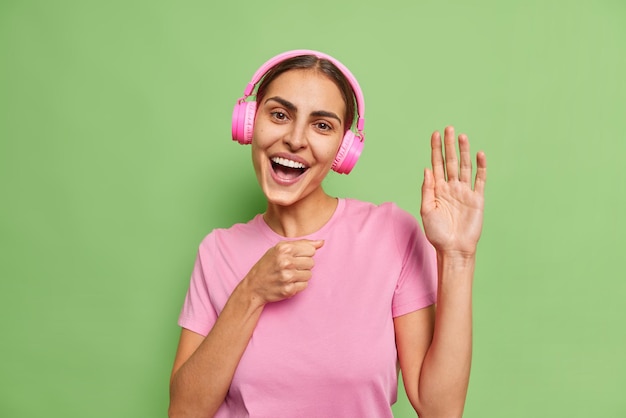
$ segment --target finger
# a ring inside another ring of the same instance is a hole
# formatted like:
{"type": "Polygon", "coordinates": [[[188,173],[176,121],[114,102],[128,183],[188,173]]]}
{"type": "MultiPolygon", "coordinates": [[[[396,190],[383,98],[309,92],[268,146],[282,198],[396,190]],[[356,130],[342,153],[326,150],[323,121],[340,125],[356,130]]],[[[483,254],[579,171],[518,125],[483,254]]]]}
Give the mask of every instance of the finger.
{"type": "Polygon", "coordinates": [[[308,287],[308,282],[306,281],[302,281],[300,282],[295,282],[288,285],[285,289],[285,293],[287,298],[290,298],[303,291],[308,287]]]}
{"type": "Polygon", "coordinates": [[[432,171],[426,168],[424,171],[424,180],[422,186],[421,214],[424,214],[429,211],[435,198],[434,184],[434,180],[432,171]]]}
{"type": "Polygon", "coordinates": [[[477,171],[476,173],[474,190],[484,196],[484,192],[487,176],[487,164],[486,157],[485,153],[481,151],[477,153],[477,171]]]}
{"type": "Polygon", "coordinates": [[[313,245],[316,250],[322,247],[323,246],[325,241],[323,240],[311,240],[313,241],[309,241],[311,245],[313,245]]]}
{"type": "Polygon", "coordinates": [[[293,268],[298,271],[304,271],[311,270],[314,266],[314,261],[313,257],[296,257],[293,261],[293,268]]]}
{"type": "Polygon", "coordinates": [[[461,182],[471,185],[472,166],[469,141],[466,135],[461,134],[458,141],[459,143],[460,167],[460,174],[459,178],[461,182]]]}
{"type": "Polygon", "coordinates": [[[299,240],[292,240],[282,241],[278,243],[275,247],[279,254],[289,255],[294,257],[305,256],[305,257],[314,255],[316,250],[316,246],[311,243],[317,243],[317,241],[303,239],[299,240]]]}
{"type": "Polygon", "coordinates": [[[322,247],[324,243],[324,240],[313,240],[303,239],[290,242],[293,244],[293,255],[296,257],[310,257],[314,255],[318,249],[322,247]]]}
{"type": "Polygon", "coordinates": [[[447,177],[448,181],[453,180],[459,180],[459,173],[458,162],[456,153],[455,140],[455,132],[453,126],[447,126],[444,132],[444,145],[447,177]]]}
{"type": "Polygon", "coordinates": [[[276,280],[276,283],[282,286],[286,286],[293,283],[307,281],[312,277],[312,273],[311,269],[313,264],[311,263],[308,269],[304,268],[304,264],[301,265],[302,268],[298,268],[300,267],[293,262],[288,269],[282,270],[276,280]]]}
{"type": "Polygon", "coordinates": [[[431,137],[431,157],[432,171],[435,181],[445,181],[445,173],[443,159],[441,137],[439,132],[435,131],[431,137]]]}

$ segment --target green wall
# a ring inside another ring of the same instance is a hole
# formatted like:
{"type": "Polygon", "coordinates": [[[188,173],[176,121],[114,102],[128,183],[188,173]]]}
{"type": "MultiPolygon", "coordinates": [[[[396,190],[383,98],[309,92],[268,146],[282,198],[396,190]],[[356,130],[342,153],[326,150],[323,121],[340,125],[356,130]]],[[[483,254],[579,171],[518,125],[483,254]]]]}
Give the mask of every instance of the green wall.
{"type": "MultiPolygon", "coordinates": [[[[299,4],[293,1],[53,1],[2,0],[0,10],[0,417],[166,417],[169,373],[179,331],[176,322],[199,241],[213,228],[246,220],[265,207],[250,165],[249,150],[230,141],[231,109],[256,68],[269,57],[292,48],[320,49],[340,59],[354,72],[366,93],[367,143],[360,162],[350,176],[330,175],[326,188],[333,194],[380,202],[391,200],[418,216],[422,170],[429,162],[429,133],[450,123],[469,135],[474,150],[485,149],[489,164],[486,217],[475,284],[475,355],[465,418],[563,417],[626,417],[626,277],[624,270],[626,191],[624,123],[626,116],[626,5],[623,1],[364,1],[321,0],[299,4]]],[[[412,416],[403,393],[394,409],[398,417],[412,416]]]]}

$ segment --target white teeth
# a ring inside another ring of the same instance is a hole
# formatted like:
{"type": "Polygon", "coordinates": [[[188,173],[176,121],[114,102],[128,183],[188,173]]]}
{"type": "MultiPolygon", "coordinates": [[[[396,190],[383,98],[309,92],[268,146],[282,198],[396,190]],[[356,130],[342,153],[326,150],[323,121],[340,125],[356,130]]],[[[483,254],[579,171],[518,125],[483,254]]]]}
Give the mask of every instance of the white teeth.
{"type": "Polygon", "coordinates": [[[279,157],[274,157],[270,160],[275,163],[290,168],[303,169],[307,167],[304,164],[294,161],[279,157]]]}

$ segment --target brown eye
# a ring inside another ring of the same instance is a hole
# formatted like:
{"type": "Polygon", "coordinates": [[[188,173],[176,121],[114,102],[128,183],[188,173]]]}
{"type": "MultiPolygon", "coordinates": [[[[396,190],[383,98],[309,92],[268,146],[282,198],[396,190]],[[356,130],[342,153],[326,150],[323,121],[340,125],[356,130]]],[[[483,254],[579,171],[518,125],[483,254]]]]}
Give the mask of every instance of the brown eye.
{"type": "Polygon", "coordinates": [[[274,111],[270,113],[273,119],[280,121],[284,121],[287,120],[287,116],[284,112],[278,111],[274,111]]]}
{"type": "Polygon", "coordinates": [[[332,129],[332,127],[328,124],[324,122],[319,122],[315,125],[317,125],[317,128],[323,131],[328,131],[332,129]]]}

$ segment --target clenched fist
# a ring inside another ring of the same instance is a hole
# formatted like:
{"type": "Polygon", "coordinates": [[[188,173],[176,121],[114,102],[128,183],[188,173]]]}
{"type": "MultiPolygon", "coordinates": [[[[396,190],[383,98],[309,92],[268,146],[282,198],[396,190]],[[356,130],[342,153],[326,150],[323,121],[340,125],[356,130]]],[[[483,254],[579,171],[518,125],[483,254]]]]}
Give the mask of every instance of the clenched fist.
{"type": "Polygon", "coordinates": [[[313,257],[318,249],[323,246],[324,240],[304,240],[283,241],[268,250],[263,256],[251,269],[244,279],[248,288],[258,300],[262,304],[279,301],[292,297],[306,288],[312,275],[311,269],[314,265],[313,257]]]}

